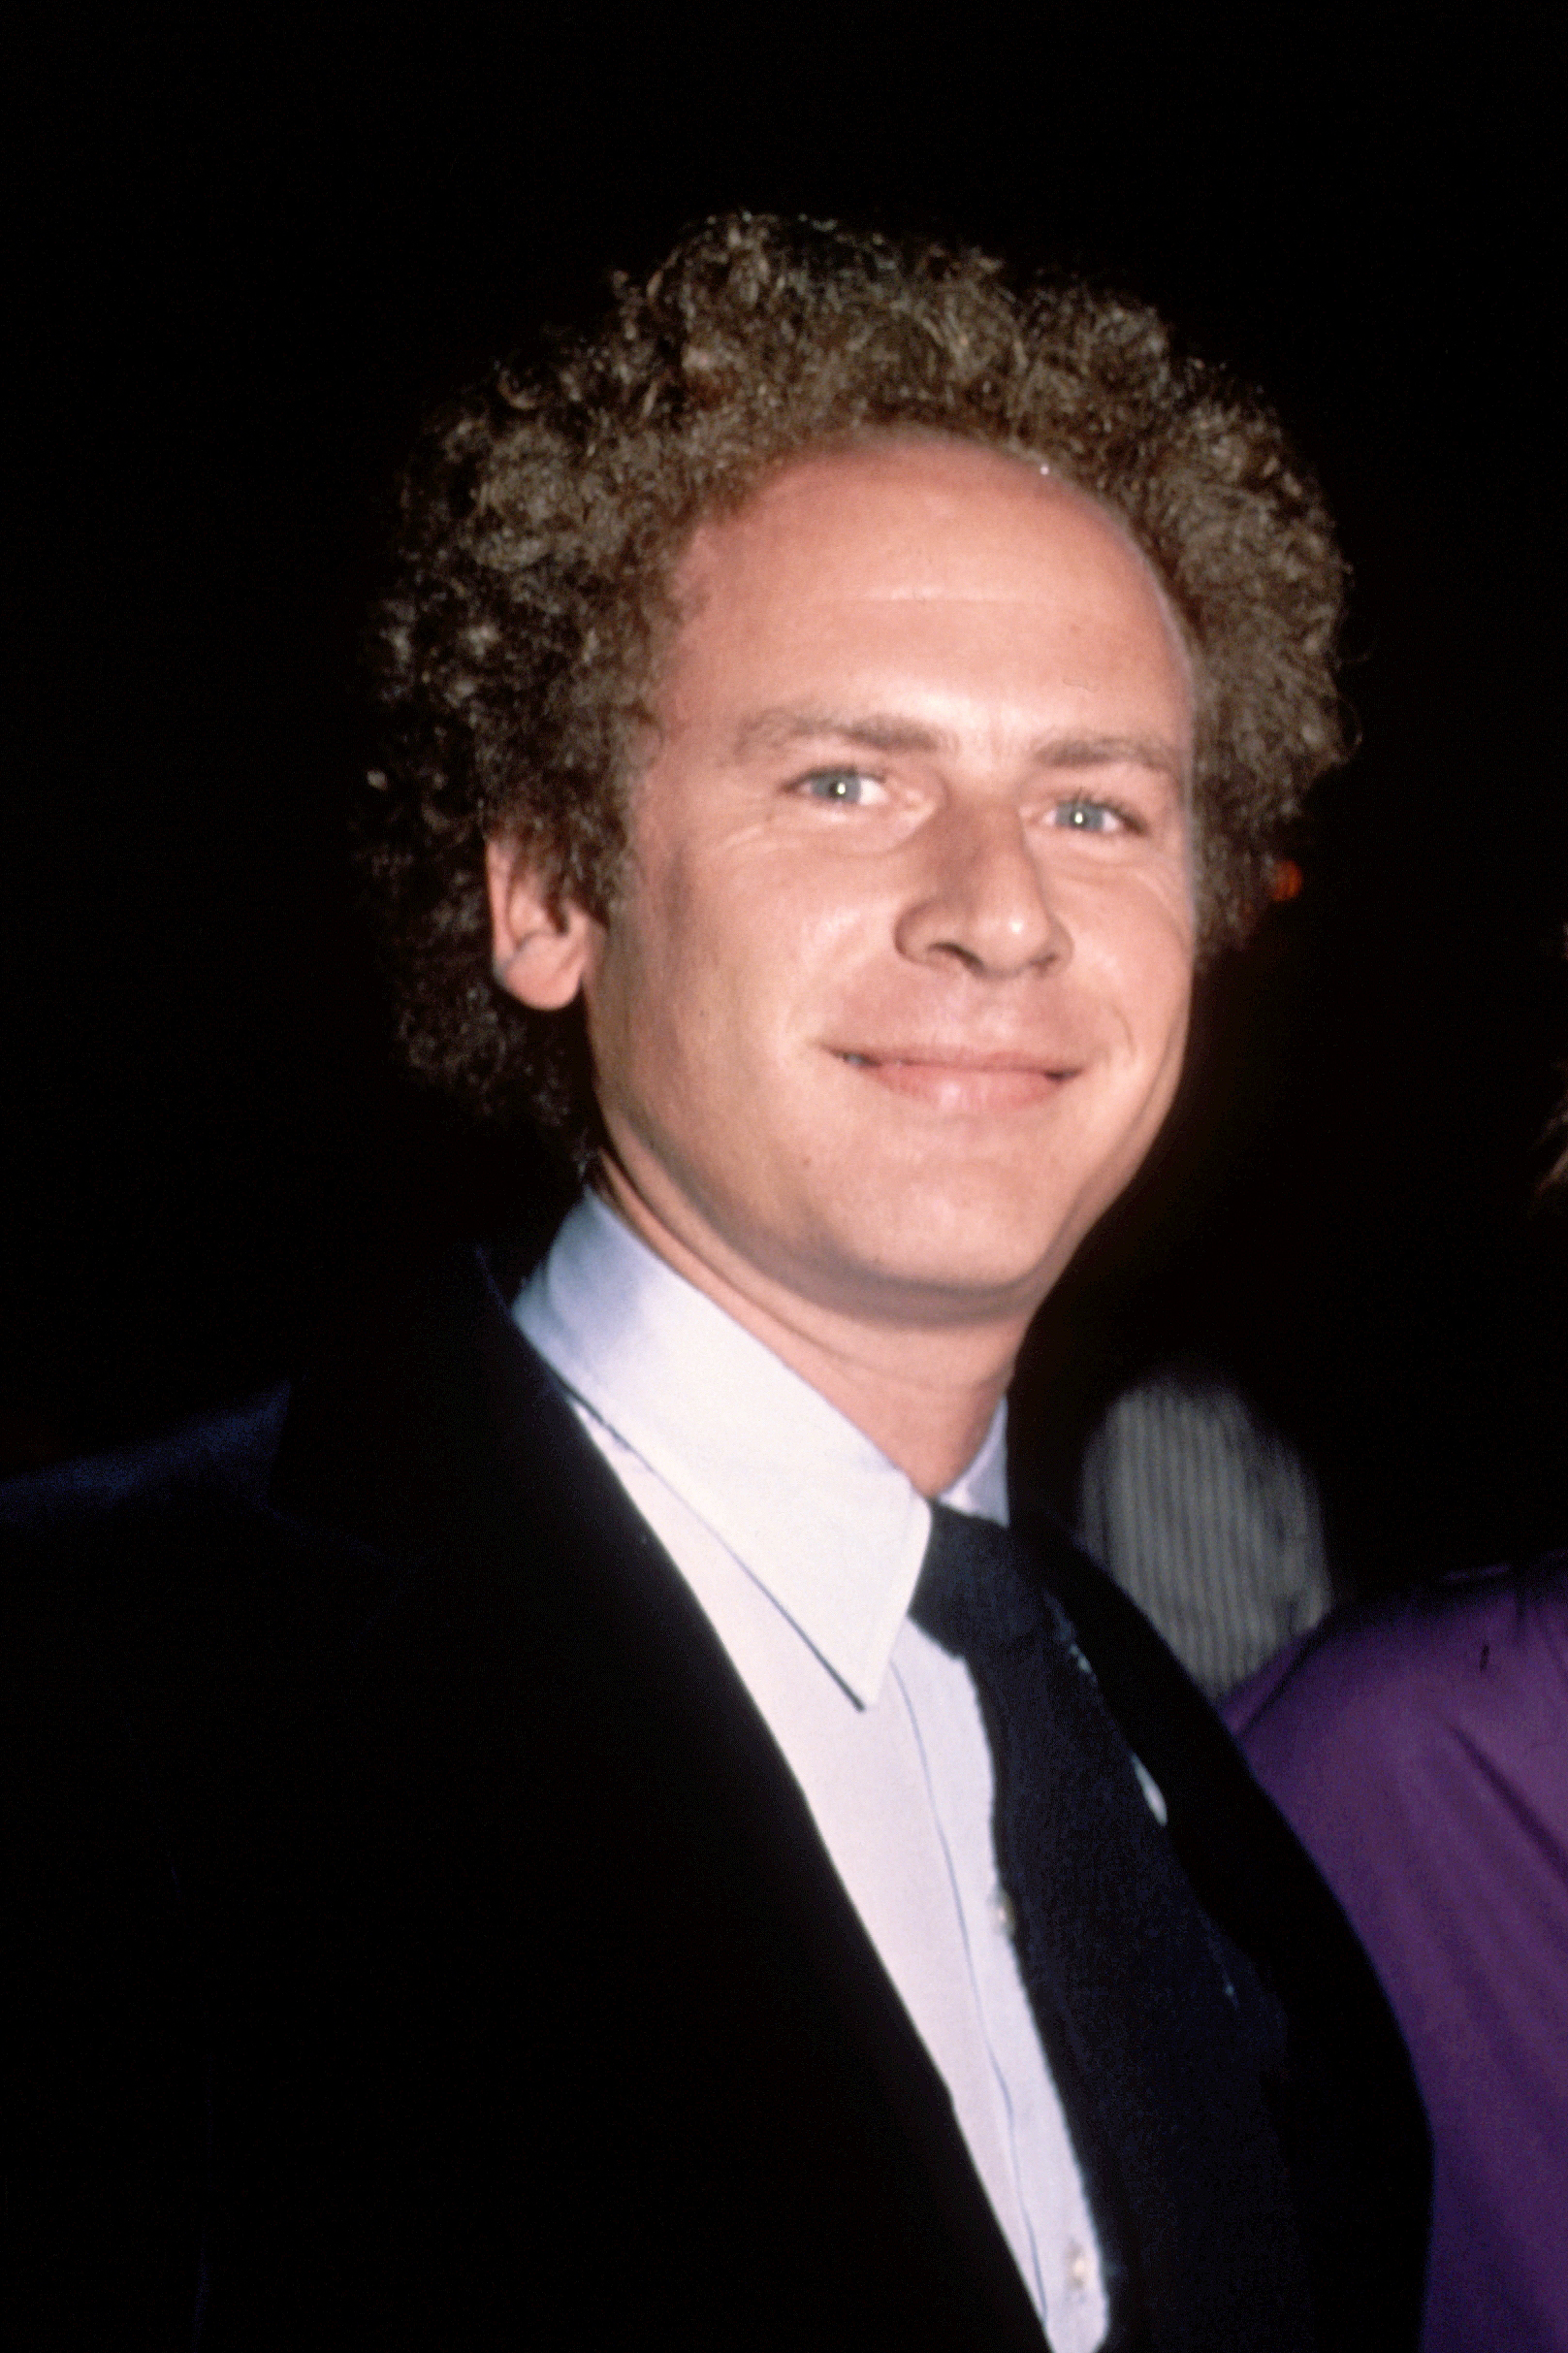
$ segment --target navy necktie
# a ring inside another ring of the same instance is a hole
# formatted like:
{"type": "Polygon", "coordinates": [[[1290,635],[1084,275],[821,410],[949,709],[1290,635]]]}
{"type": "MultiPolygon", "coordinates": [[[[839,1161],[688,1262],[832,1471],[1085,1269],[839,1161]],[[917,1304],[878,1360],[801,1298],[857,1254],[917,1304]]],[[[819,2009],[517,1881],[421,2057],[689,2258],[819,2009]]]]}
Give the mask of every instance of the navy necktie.
{"type": "Polygon", "coordinates": [[[936,1504],[927,1555],[910,1611],[918,1626],[971,1668],[990,1741],[996,1781],[995,1832],[999,1871],[1014,1914],[1020,1971],[1069,2120],[1101,2239],[1115,2347],[1150,2347],[1150,2353],[1302,2353],[1315,2342],[1305,2274],[1285,2166],[1260,2082],[1269,2009],[1245,1961],[1204,1916],[1142,1791],[1130,1751],[1033,1554],[1006,1529],[936,1504]]]}

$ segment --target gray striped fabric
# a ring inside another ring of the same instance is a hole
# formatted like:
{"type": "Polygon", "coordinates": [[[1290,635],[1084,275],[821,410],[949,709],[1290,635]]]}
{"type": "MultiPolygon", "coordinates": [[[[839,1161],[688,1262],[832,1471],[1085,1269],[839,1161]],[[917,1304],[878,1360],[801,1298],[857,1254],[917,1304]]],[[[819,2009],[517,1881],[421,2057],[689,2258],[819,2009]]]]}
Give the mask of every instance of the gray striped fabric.
{"type": "Polygon", "coordinates": [[[1116,1398],[1088,1441],[1080,1468],[1077,1506],[1080,1538],[1144,1611],[1202,1689],[1213,1697],[1226,1693],[1289,1640],[1317,1623],[1333,1599],[1319,1496],[1313,1475],[1292,1446],[1226,1380],[1204,1371],[1167,1367],[1145,1377],[1116,1398]]]}

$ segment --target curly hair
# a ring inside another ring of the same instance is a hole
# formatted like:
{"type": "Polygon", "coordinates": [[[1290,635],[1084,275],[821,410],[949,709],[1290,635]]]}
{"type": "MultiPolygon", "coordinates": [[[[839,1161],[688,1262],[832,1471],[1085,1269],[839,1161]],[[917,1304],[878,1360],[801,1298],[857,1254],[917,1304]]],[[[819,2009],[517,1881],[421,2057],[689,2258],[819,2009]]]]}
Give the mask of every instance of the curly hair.
{"type": "Polygon", "coordinates": [[[401,1052],[414,1071],[488,1112],[524,1112],[587,1163],[597,1130],[582,1017],[527,1012],[493,978],[484,877],[485,842],[497,837],[526,849],[556,894],[603,917],[614,905],[638,740],[675,617],[670,579],[698,521],[741,503],[766,472],[794,457],[883,431],[933,431],[1047,465],[1119,518],[1153,568],[1185,634],[1198,689],[1194,818],[1200,939],[1205,951],[1245,935],[1308,788],[1346,749],[1332,664],[1345,575],[1323,500],[1269,409],[1198,360],[1178,355],[1162,321],[1146,307],[1072,283],[1014,287],[996,259],[797,220],[740,215],[710,221],[686,238],[643,286],[617,277],[610,313],[596,336],[560,344],[549,367],[525,375],[505,367],[432,424],[403,477],[393,582],[373,620],[370,663],[383,738],[361,803],[358,851],[386,958],[401,1052]]]}

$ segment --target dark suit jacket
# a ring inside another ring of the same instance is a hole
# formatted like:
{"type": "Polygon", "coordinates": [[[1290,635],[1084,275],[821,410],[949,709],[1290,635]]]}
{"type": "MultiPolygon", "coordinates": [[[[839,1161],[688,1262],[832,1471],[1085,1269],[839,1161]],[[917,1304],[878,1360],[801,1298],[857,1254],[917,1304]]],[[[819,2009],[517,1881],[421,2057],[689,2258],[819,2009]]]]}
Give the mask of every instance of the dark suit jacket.
{"type": "MultiPolygon", "coordinates": [[[[699,1609],[514,1326],[482,1261],[463,1253],[396,1286],[348,1325],[291,1394],[161,1454],[36,1480],[9,1505],[25,1531],[4,1648],[20,1807],[10,1876],[20,1931],[9,2127],[10,2340],[21,2346],[422,2347],[1040,2346],[1040,2333],[934,2072],[830,1865],[793,1781],[699,1609]]],[[[1285,2006],[1291,2044],[1271,2097],[1292,2164],[1323,2344],[1384,2353],[1416,2340],[1426,2203],[1426,2137],[1397,2033],[1334,1904],[1200,1697],[1131,1605],[1020,1495],[1016,1504],[1131,1741],[1167,1792],[1178,1853],[1203,1904],[1285,2006]]],[[[1144,2341],[1133,2296],[1122,2340],[1144,2341]]]]}

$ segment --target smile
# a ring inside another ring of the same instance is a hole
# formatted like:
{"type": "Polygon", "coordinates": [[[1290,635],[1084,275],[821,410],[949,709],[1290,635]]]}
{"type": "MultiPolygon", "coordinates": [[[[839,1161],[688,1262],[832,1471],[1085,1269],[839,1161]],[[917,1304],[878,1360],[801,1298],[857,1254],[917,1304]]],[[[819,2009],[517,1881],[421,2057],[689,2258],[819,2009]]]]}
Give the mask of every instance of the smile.
{"type": "Polygon", "coordinates": [[[946,1112],[967,1116],[1030,1109],[1053,1096],[1065,1082],[1077,1075],[1074,1066],[1055,1067],[1010,1055],[965,1054],[944,1049],[915,1048],[889,1052],[841,1051],[839,1060],[880,1085],[946,1112]]]}

